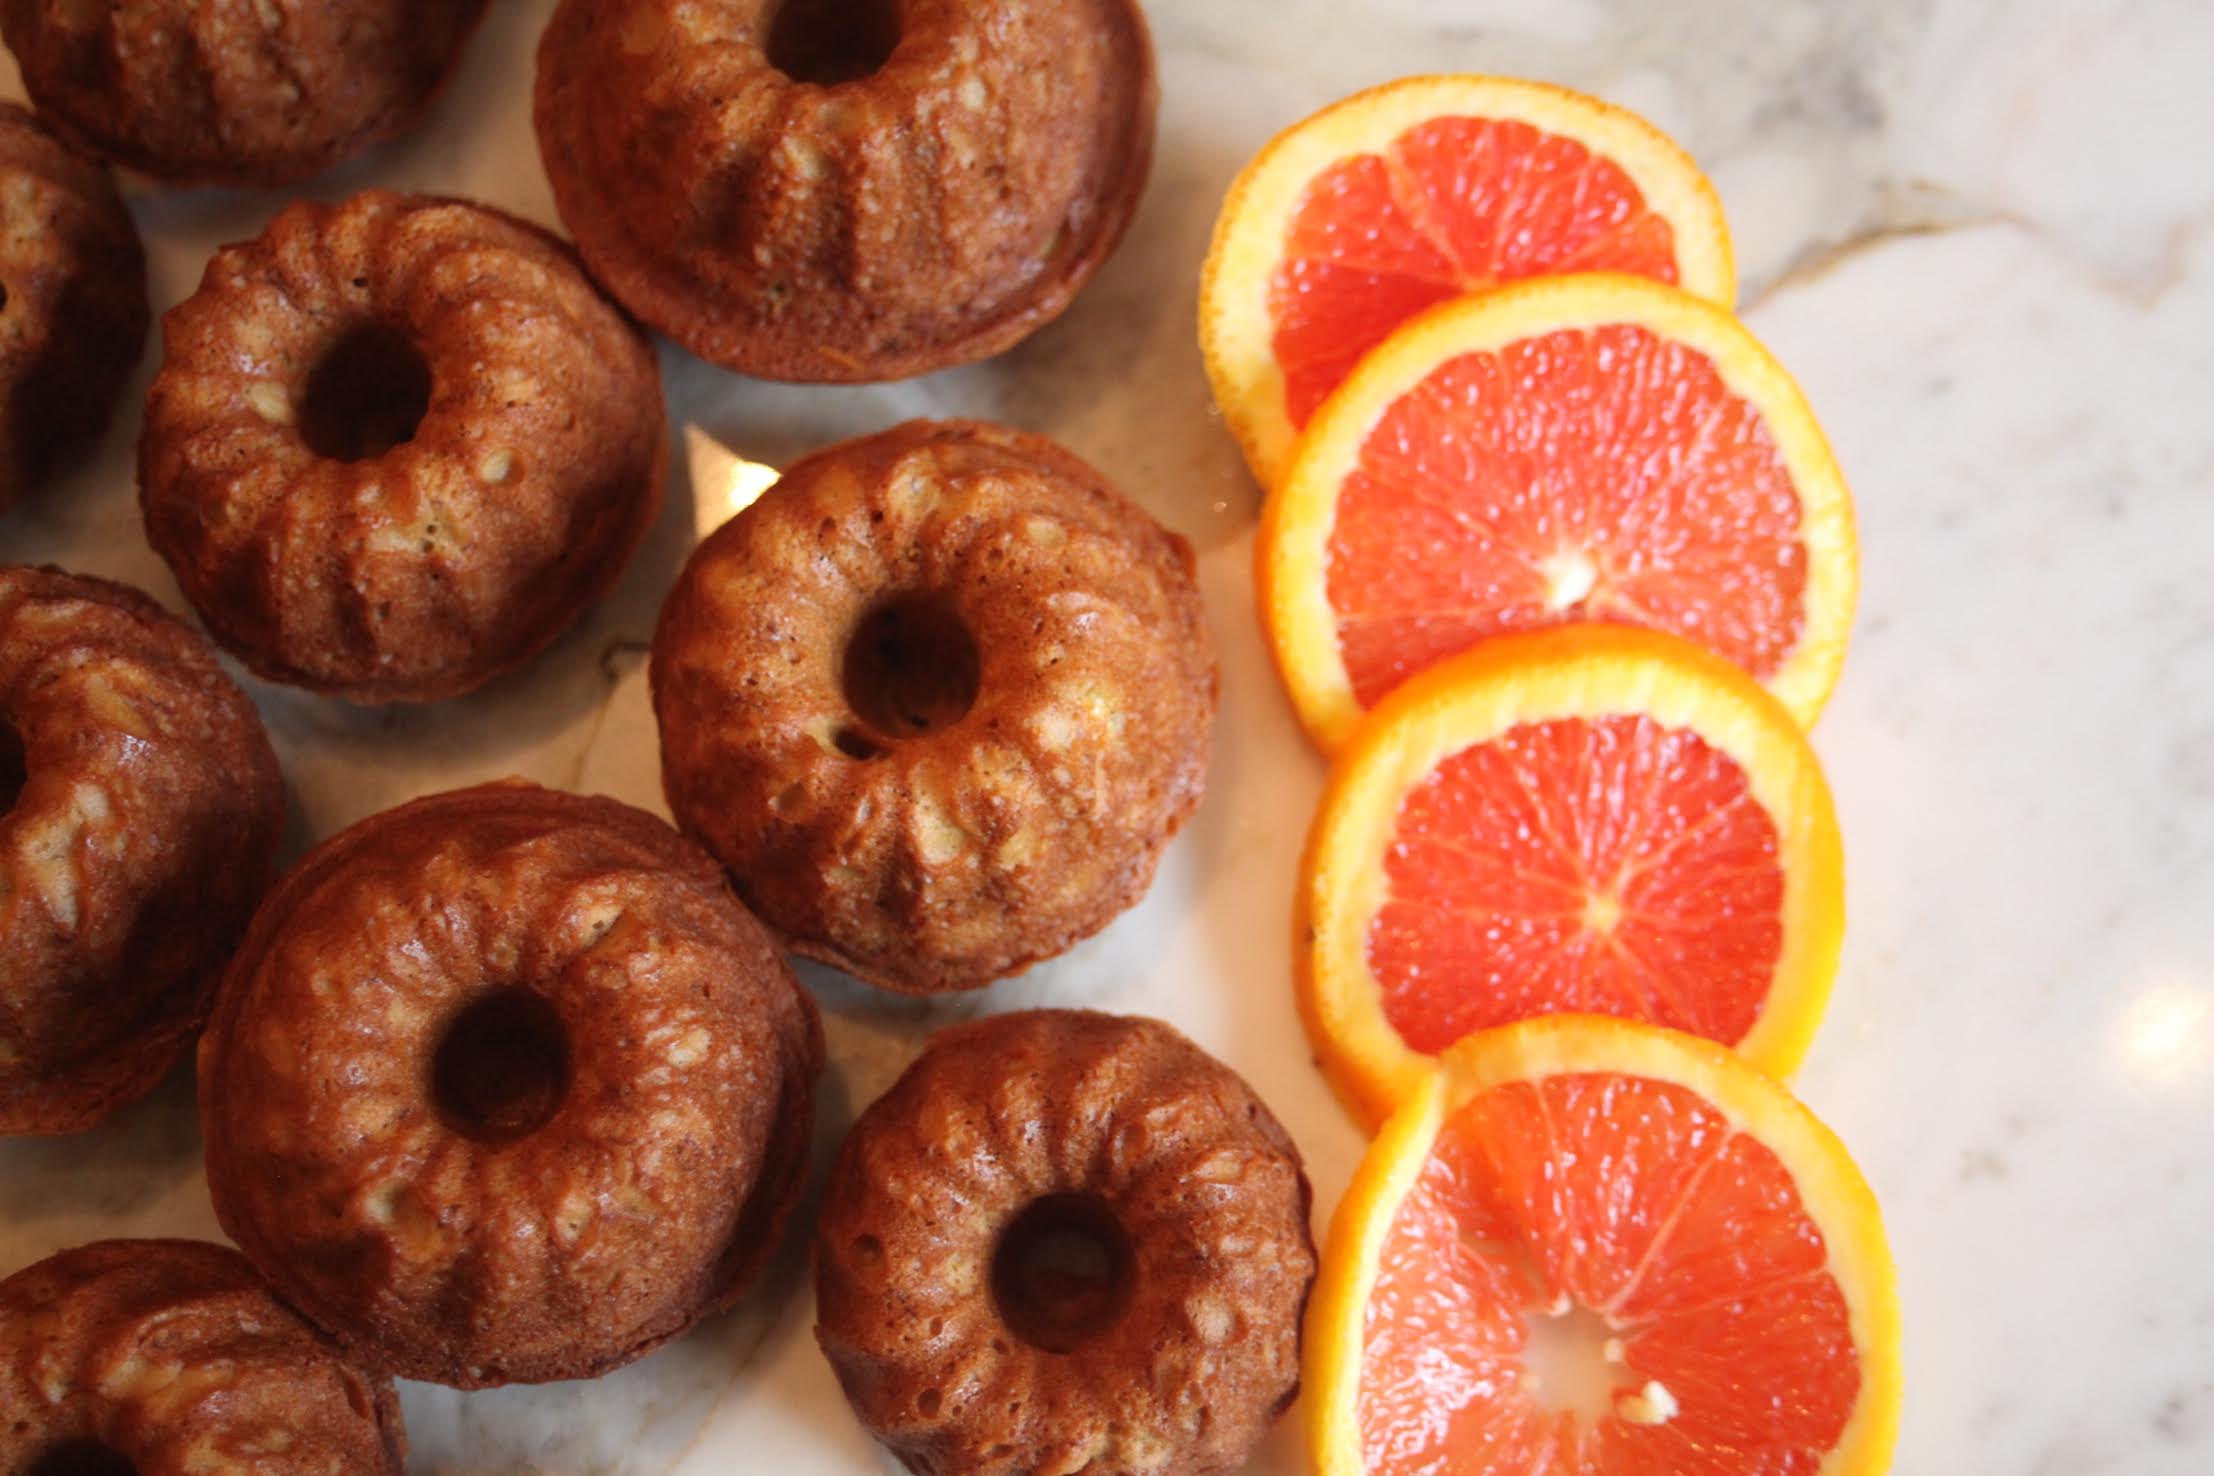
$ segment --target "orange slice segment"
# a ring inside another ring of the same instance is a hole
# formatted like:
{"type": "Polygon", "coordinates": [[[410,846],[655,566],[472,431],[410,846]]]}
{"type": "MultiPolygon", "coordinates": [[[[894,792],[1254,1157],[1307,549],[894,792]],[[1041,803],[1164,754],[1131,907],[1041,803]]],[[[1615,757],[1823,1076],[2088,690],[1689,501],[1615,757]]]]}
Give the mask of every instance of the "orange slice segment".
{"type": "Polygon", "coordinates": [[[1674,1032],[1601,1017],[1553,1016],[1473,1036],[1447,1052],[1373,1143],[1335,1216],[1309,1315],[1306,1376],[1313,1465],[1320,1476],[1748,1476],[1856,1476],[1884,1471],[1895,1436],[1901,1375],[1895,1277],[1876,1202],[1841,1143],[1781,1087],[1718,1046],[1674,1032]]]}
{"type": "Polygon", "coordinates": [[[1352,96],[1279,134],[1248,166],[1226,197],[1202,280],[1201,341],[1218,402],[1262,485],[1274,486],[1297,433],[1363,354],[1409,317],[1450,297],[1533,276],[1595,270],[1629,271],[1681,286],[1727,307],[1734,299],[1734,268],[1723,214],[1713,188],[1688,156],[1643,119],[1593,98],[1545,84],[1482,75],[1407,78],[1352,96]]]}
{"type": "Polygon", "coordinates": [[[1257,556],[1262,615],[1277,661],[1305,727],[1326,751],[1340,743],[1360,712],[1415,672],[1490,635],[1576,621],[1610,621],[1674,631],[1753,672],[1806,724],[1819,713],[1841,666],[1857,591],[1857,549],[1850,495],[1822,432],[1790,376],[1733,317],[1692,296],[1631,276],[1592,274],[1535,281],[1440,308],[1404,326],[1341,387],[1307,430],[1290,473],[1265,510],[1257,556]]]}
{"type": "Polygon", "coordinates": [[[1772,697],[1727,662],[1661,633],[1595,624],[1496,639],[1402,686],[1363,723],[1336,763],[1310,833],[1296,900],[1295,953],[1301,1009],[1320,1062],[1352,1113],[1372,1126],[1429,1077],[1430,1059],[1470,1032],[1552,1012],[1583,1012],[1637,1018],[1720,1041],[1779,1076],[1796,1067],[1817,1028],[1834,976],[1843,932],[1843,856],[1830,793],[1805,735],[1772,697]]]}

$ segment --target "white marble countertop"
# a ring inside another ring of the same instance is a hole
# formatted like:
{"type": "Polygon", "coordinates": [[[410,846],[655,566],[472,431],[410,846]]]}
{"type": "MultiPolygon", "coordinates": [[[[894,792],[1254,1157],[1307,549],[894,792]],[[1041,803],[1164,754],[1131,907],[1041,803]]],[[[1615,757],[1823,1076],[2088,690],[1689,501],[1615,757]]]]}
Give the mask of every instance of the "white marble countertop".
{"type": "MultiPolygon", "coordinates": [[[[1851,929],[1837,996],[1798,1088],[1851,1144],[1882,1198],[1903,1277],[1908,1382],[1899,1472],[2203,1476],[2214,1463],[2214,423],[2214,3],[2177,0],[1151,0],[1166,93],[1157,170],[1130,242],[1063,321],[999,362],[902,385],[850,390],[765,388],[666,352],[674,436],[693,426],[764,462],[917,413],[987,414],[1063,438],[1197,543],[1225,668],[1225,709],[1209,799],[1144,905],[1076,954],[978,998],[931,1008],[871,995],[817,973],[832,1038],[825,1148],[935,1025],[972,1011],[1063,1001],[1167,1015],[1249,1075],[1303,1144],[1326,1210],[1361,1146],[1313,1073],[1291,1008],[1284,929],[1292,863],[1319,775],[1267,668],[1251,616],[1247,569],[1258,494],[1210,410],[1193,338],[1195,275],[1222,188],[1274,129],[1352,89],[1414,70],[1492,70],[1558,79],[1635,106],[1678,135],[1716,176],[1737,232],[1751,324],[1801,377],[1858,492],[1866,588],[1853,656],[1816,740],[1836,785],[1850,856],[1851,929]]],[[[447,1473],[888,1472],[846,1412],[812,1343],[802,1258],[789,1248],[767,1292],[676,1346],[599,1384],[473,1395],[407,1390],[418,1471],[447,1473]]],[[[664,521],[614,599],[531,670],[473,699],[428,710],[361,712],[257,685],[292,783],[295,847],[407,795],[514,772],[661,808],[640,657],[656,603],[702,523],[717,520],[678,471],[664,521]]],[[[0,1273],[68,1244],[110,1233],[213,1234],[185,1071],[147,1103],[85,1139],[0,1146],[0,1273]]],[[[312,191],[333,198],[371,181],[474,195],[552,222],[523,100],[548,0],[502,0],[428,128],[312,191]]],[[[181,606],[136,519],[124,413],[95,465],[0,524],[0,554],[128,579],[181,606]]],[[[159,308],[188,292],[213,246],[257,230],[270,197],[139,192],[159,308]]],[[[1302,1469],[1289,1421],[1253,1469],[1302,1469]]]]}

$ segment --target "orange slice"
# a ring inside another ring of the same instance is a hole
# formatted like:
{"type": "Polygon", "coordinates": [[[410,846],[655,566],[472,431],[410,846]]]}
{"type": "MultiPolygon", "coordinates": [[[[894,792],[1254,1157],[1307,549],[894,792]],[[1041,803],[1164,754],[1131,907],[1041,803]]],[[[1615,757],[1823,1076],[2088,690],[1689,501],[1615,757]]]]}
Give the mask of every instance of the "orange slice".
{"type": "Polygon", "coordinates": [[[1781,1087],[1718,1046],[1662,1029],[1597,1017],[1557,1016],[1483,1033],[1450,1050],[1374,1142],[1337,1210],[1310,1310],[1306,1346],[1309,1433],[1318,1476],[1787,1476],[1860,1476],[1885,1470],[1895,1436],[1901,1380],[1896,1282],[1875,1199],[1839,1141],[1781,1087]]]}
{"type": "Polygon", "coordinates": [[[1368,357],[1310,424],[1287,478],[1265,509],[1257,557],[1262,613],[1277,661],[1305,727],[1326,751],[1341,743],[1359,713],[1415,672],[1496,633],[1578,621],[1612,621],[1673,631],[1728,657],[1767,684],[1804,725],[1816,717],[1841,667],[1857,589],[1857,552],[1850,496],[1823,434],[1791,378],[1734,318],[1699,299],[1636,277],[1595,273],[1526,283],[1437,309],[1406,325],[1368,357]]]}
{"type": "Polygon", "coordinates": [[[1411,315],[1454,296],[1533,276],[1595,270],[1634,272],[1730,305],[1735,293],[1731,250],[1717,194],[1690,158],[1643,119],[1593,98],[1544,84],[1492,76],[1406,78],[1350,97],[1278,135],[1249,165],[1227,195],[1202,280],[1201,342],[1218,402],[1263,486],[1275,486],[1298,430],[1367,351],[1411,315]]]}
{"type": "Polygon", "coordinates": [[[1430,1076],[1430,1058],[1470,1032],[1552,1012],[1580,1012],[1637,1018],[1720,1041],[1779,1077],[1796,1067],[1816,1030],[1834,977],[1843,931],[1843,856],[1830,795],[1815,756],[1790,714],[1735,668],[1673,636],[1596,624],[1496,639],[1407,683],[1365,720],[1335,765],[1309,836],[1296,902],[1295,952],[1301,1008],[1320,1062],[1354,1115],[1372,1126],[1430,1076]]]}

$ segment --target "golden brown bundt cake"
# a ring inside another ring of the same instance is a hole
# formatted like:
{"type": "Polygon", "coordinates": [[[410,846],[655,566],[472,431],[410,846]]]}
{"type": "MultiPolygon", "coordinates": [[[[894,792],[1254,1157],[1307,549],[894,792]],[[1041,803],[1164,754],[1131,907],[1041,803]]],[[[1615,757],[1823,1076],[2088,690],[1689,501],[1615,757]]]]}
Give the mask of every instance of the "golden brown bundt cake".
{"type": "Polygon", "coordinates": [[[0,34],[18,62],[25,86],[40,111],[96,153],[174,183],[280,185],[313,173],[409,127],[440,88],[488,0],[136,0],[126,4],[58,0],[0,0],[0,34]]]}
{"type": "Polygon", "coordinates": [[[65,146],[20,106],[0,102],[0,510],[40,484],[59,462],[99,434],[140,351],[149,321],[145,261],[137,230],[104,169],[65,146]]]}
{"type": "Polygon", "coordinates": [[[166,359],[149,393],[140,451],[141,497],[149,537],[216,638],[262,676],[367,703],[435,700],[467,692],[536,655],[614,584],[658,509],[666,436],[658,367],[649,341],[592,287],[561,242],[512,216],[464,202],[370,191],[335,207],[302,202],[284,209],[257,240],[218,252],[197,292],[165,316],[166,359]]]}
{"type": "Polygon", "coordinates": [[[1131,905],[1149,885],[1161,850],[1201,797],[1218,677],[1188,548],[1069,452],[1037,436],[974,422],[915,422],[811,454],[698,548],[663,608],[650,665],[668,799],[678,821],[730,867],[740,894],[796,950],[887,988],[917,994],[977,987],[1067,949],[1131,905]]]}
{"type": "Polygon", "coordinates": [[[747,374],[786,380],[842,382],[900,378],[1001,352],[1058,316],[1119,242],[1141,195],[1150,160],[1156,99],[1151,44],[1136,0],[563,0],[540,45],[536,129],[560,213],[594,273],[642,319],[702,357],[747,374]]]}
{"type": "Polygon", "coordinates": [[[85,1129],[152,1088],[200,1026],[217,978],[274,869],[285,807],[278,765],[256,711],[200,636],[134,589],[51,570],[0,566],[0,1134],[61,1134],[85,1129]]]}
{"type": "Polygon", "coordinates": [[[221,1224],[282,1296],[369,1366],[464,1388],[594,1376],[637,1358],[735,1299],[771,1250],[806,1177],[814,1086],[824,1058],[819,1019],[765,932],[736,902],[714,862],[656,818],[618,803],[508,782],[434,796],[367,819],[318,847],[270,894],[229,972],[200,1055],[201,1112],[211,1190],[221,1224]]]}
{"type": "Polygon", "coordinates": [[[0,1476],[401,1476],[406,1445],[401,1413],[391,1383],[352,1367],[334,1344],[274,1299],[244,1259],[223,1246],[180,1240],[112,1240],[63,1252],[0,1281],[0,1476]]]}
{"type": "Polygon", "coordinates": [[[1298,1390],[1301,1317],[1316,1263],[1308,1223],[1310,1193],[1293,1143],[1241,1079],[1163,1023],[1086,1012],[1044,1011],[999,1016],[943,1031],[895,1086],[861,1115],[836,1158],[817,1228],[818,1338],[859,1418],[910,1470],[929,1476],[1010,1476],[1086,1472],[1139,1476],[1196,1476],[1238,1468],[1298,1390]]]}

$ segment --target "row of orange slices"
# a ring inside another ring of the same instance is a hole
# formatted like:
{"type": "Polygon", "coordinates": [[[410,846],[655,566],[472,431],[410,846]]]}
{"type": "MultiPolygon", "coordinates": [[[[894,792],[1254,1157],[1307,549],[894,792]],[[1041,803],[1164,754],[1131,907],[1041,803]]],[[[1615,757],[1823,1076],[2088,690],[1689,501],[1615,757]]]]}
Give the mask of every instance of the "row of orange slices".
{"type": "Polygon", "coordinates": [[[1268,495],[1256,558],[1262,623],[1301,723],[1334,763],[1301,870],[1295,941],[1302,1010],[1324,1072],[1375,1140],[1334,1220],[1309,1328],[1309,1427],[1316,1468],[1330,1476],[1876,1472],[1889,1464],[1900,1380],[1894,1276],[1874,1200],[1841,1144],[1779,1084],[1812,1041],[1837,967],[1843,919],[1843,859],[1830,795],[1806,733],[1839,674],[1858,585],[1851,497],[1819,426],[1793,380],[1733,315],[1733,255],[1717,194],[1685,153],[1641,118],[1560,88],[1493,77],[1412,78],[1349,98],[1278,136],[1231,189],[1202,282],[1202,341],[1217,400],[1268,495]]]}

